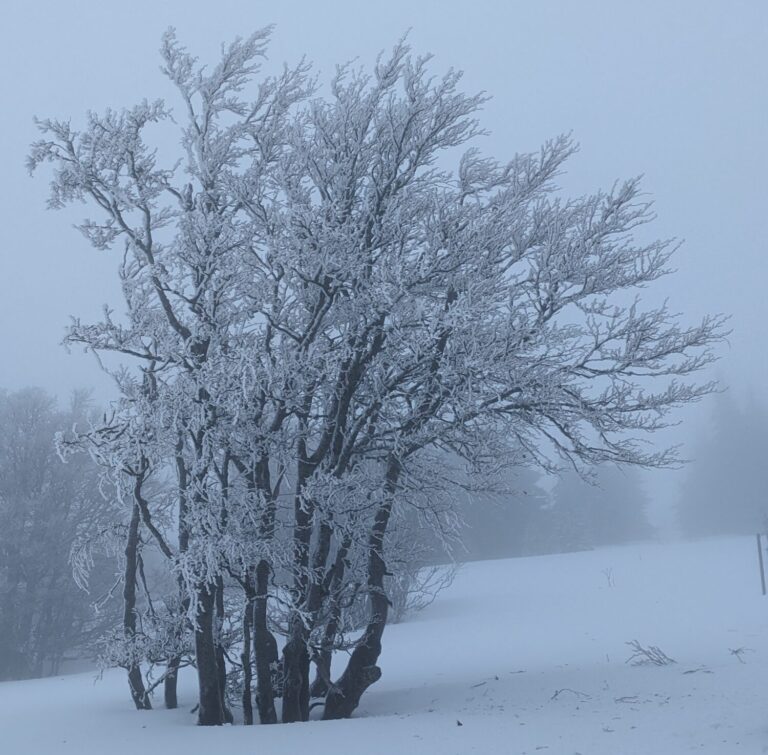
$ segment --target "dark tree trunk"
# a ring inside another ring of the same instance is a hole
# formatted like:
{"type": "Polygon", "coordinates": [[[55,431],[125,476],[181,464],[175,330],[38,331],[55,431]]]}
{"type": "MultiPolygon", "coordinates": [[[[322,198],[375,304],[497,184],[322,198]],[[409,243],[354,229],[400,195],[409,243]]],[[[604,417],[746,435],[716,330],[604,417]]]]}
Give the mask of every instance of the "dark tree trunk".
{"type": "Polygon", "coordinates": [[[167,709],[174,709],[178,707],[177,689],[178,673],[180,663],[180,659],[177,655],[168,660],[164,682],[164,704],[167,709]]]}
{"type": "Polygon", "coordinates": [[[339,545],[333,567],[327,578],[325,591],[329,597],[328,619],[323,632],[320,651],[314,659],[317,671],[315,678],[310,687],[310,698],[321,698],[326,696],[331,686],[330,677],[331,673],[332,657],[341,615],[341,605],[339,599],[339,593],[347,566],[347,557],[351,543],[351,536],[347,534],[339,545]]]}
{"type": "MultiPolygon", "coordinates": [[[[330,680],[332,657],[332,650],[324,646],[316,656],[314,660],[316,667],[316,675],[310,686],[310,698],[322,698],[326,696],[330,688],[330,680]]],[[[326,627],[326,637],[328,632],[326,627]]]]}
{"type": "MultiPolygon", "coordinates": [[[[125,550],[125,560],[124,587],[123,591],[124,605],[123,625],[125,637],[131,641],[136,635],[136,596],[138,557],[140,512],[138,505],[134,504],[125,550]]],[[[151,710],[151,704],[143,680],[139,664],[135,662],[128,666],[128,674],[129,686],[133,702],[138,710],[151,710]]]]}
{"type": "MultiPolygon", "coordinates": [[[[189,531],[186,519],[187,515],[187,499],[188,475],[183,456],[183,440],[181,434],[177,440],[176,451],[177,482],[179,491],[178,508],[178,548],[180,555],[188,550],[189,540],[189,531]]],[[[178,672],[181,661],[181,656],[175,656],[169,659],[167,666],[167,673],[164,683],[164,701],[166,709],[175,709],[178,705],[177,689],[178,681],[178,672]]],[[[189,609],[190,601],[185,589],[183,578],[179,574],[178,581],[179,592],[181,597],[181,611],[185,616],[189,609]]]]}
{"type": "Polygon", "coordinates": [[[291,723],[299,721],[307,721],[309,717],[309,670],[310,662],[307,644],[306,629],[300,615],[294,615],[290,629],[289,639],[283,650],[283,698],[282,719],[283,723],[291,723]]]}
{"type": "Polygon", "coordinates": [[[221,637],[225,615],[224,598],[224,588],[223,579],[220,575],[216,581],[216,599],[215,603],[216,611],[216,621],[214,634],[216,649],[216,659],[221,703],[224,719],[226,723],[233,723],[233,716],[227,704],[226,685],[227,674],[225,652],[221,637]]]}
{"type": "MultiPolygon", "coordinates": [[[[174,709],[178,707],[177,687],[178,685],[178,672],[183,658],[179,655],[170,658],[167,663],[167,674],[164,681],[164,704],[167,709],[174,709]]],[[[179,589],[183,596],[181,602],[181,609],[182,615],[181,619],[185,624],[188,620],[186,617],[190,604],[190,600],[188,596],[183,595],[183,580],[179,577],[179,589]]],[[[179,630],[182,636],[178,637],[180,643],[183,639],[184,628],[180,626],[179,630]]]]}
{"type": "Polygon", "coordinates": [[[274,701],[275,694],[273,677],[278,660],[277,642],[268,627],[267,613],[268,582],[270,570],[268,562],[262,559],[257,566],[256,575],[256,594],[254,602],[254,610],[253,641],[257,678],[257,703],[260,722],[264,724],[272,724],[277,722],[277,718],[274,701]]]}
{"type": "Polygon", "coordinates": [[[329,619],[325,626],[320,650],[314,659],[316,667],[316,676],[310,687],[310,698],[321,698],[326,696],[331,686],[331,669],[333,652],[340,619],[341,608],[337,600],[333,600],[329,619]]]}
{"type": "Polygon", "coordinates": [[[206,726],[223,725],[226,721],[221,693],[216,644],[214,638],[216,588],[214,584],[202,584],[198,587],[197,596],[198,607],[197,614],[197,625],[195,631],[195,645],[199,690],[198,725],[206,726]]]}
{"type": "Polygon", "coordinates": [[[151,710],[152,706],[145,688],[140,668],[138,665],[131,665],[128,669],[128,675],[129,685],[133,701],[137,710],[151,710]]]}
{"type": "Polygon", "coordinates": [[[389,602],[384,590],[384,580],[386,569],[383,552],[384,538],[391,514],[394,494],[399,477],[400,465],[396,459],[390,458],[386,475],[385,500],[376,513],[369,537],[368,586],[371,616],[365,632],[355,648],[344,672],[327,694],[323,720],[348,718],[358,706],[363,693],[381,677],[381,669],[376,665],[381,652],[381,641],[387,617],[389,602]]]}
{"type": "Polygon", "coordinates": [[[309,566],[309,556],[314,508],[311,501],[305,500],[303,493],[304,486],[315,468],[306,459],[306,446],[302,438],[298,444],[299,461],[294,506],[294,531],[293,535],[294,565],[296,572],[294,583],[294,595],[296,609],[290,619],[288,640],[283,650],[283,695],[282,718],[283,723],[289,723],[308,720],[309,710],[309,654],[307,646],[308,634],[301,615],[306,610],[309,566]]]}
{"type": "Polygon", "coordinates": [[[252,574],[249,569],[245,578],[244,588],[245,592],[245,600],[242,629],[242,639],[241,662],[243,670],[243,685],[242,696],[243,718],[245,725],[253,725],[254,721],[253,712],[252,687],[252,653],[251,648],[255,591],[252,574]]]}
{"type": "Polygon", "coordinates": [[[355,648],[345,671],[329,692],[326,698],[323,720],[332,720],[349,718],[357,707],[364,692],[381,677],[381,669],[376,663],[381,651],[381,640],[375,635],[379,632],[373,632],[364,636],[355,648]]]}

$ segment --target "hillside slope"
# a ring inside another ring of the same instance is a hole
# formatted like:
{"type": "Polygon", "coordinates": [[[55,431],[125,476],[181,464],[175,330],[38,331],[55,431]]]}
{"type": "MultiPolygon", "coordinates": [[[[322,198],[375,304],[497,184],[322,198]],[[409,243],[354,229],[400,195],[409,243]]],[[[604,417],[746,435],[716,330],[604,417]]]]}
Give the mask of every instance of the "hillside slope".
{"type": "Polygon", "coordinates": [[[202,730],[194,725],[194,676],[182,679],[180,710],[139,713],[131,709],[123,673],[111,672],[95,683],[92,674],[0,684],[0,750],[6,755],[115,755],[162,752],[195,755],[232,752],[277,755],[306,751],[319,755],[342,752],[446,755],[487,754],[605,755],[768,752],[768,599],[760,595],[754,541],[747,537],[689,543],[633,545],[582,553],[478,563],[464,567],[453,586],[429,608],[404,623],[388,628],[381,663],[385,675],[366,695],[353,721],[202,730]],[[656,645],[678,662],[664,667],[630,665],[628,641],[636,639],[644,646],[656,645]]]}

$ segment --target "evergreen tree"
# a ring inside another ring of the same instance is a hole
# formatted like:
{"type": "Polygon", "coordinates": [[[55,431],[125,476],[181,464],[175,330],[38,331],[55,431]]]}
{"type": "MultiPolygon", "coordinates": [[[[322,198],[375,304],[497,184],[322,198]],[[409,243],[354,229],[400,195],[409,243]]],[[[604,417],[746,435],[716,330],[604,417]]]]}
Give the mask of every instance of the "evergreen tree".
{"type": "Polygon", "coordinates": [[[516,471],[516,476],[510,481],[507,492],[467,498],[459,510],[462,521],[461,538],[463,549],[458,552],[459,560],[475,560],[512,557],[526,555],[529,549],[527,535],[531,519],[537,516],[548,500],[538,483],[539,475],[532,470],[523,468],[516,471]]]}
{"type": "Polygon", "coordinates": [[[765,494],[764,473],[765,457],[768,450],[764,429],[768,420],[768,412],[752,400],[743,407],[729,394],[719,395],[714,406],[711,431],[703,437],[694,452],[694,460],[689,466],[678,506],[679,523],[684,534],[695,537],[723,534],[752,533],[765,530],[768,505],[765,494]]]}
{"type": "Polygon", "coordinates": [[[603,545],[617,544],[651,537],[654,531],[647,519],[647,499],[636,470],[603,465],[597,469],[594,482],[587,482],[574,472],[563,473],[552,492],[551,499],[532,519],[528,534],[528,547],[531,552],[564,552],[586,550],[603,545]]]}

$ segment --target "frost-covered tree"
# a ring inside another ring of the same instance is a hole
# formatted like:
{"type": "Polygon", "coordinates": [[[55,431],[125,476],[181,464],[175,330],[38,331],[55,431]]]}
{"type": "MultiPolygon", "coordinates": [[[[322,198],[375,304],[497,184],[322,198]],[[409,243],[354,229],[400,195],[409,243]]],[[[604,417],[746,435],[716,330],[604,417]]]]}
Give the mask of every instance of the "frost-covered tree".
{"type": "Polygon", "coordinates": [[[475,117],[485,97],[461,93],[458,72],[434,77],[427,57],[414,57],[402,42],[369,73],[341,66],[324,97],[315,92],[305,63],[255,82],[268,33],[264,31],[226,47],[217,66],[204,68],[168,32],[162,46],[164,69],[180,93],[180,162],[163,165],[151,145],[152,126],[170,122],[170,109],[161,102],[89,117],[81,131],[64,121],[40,121],[43,138],[31,149],[30,168],[53,163],[51,207],[84,199],[98,212],[80,228],[96,248],[125,247],[121,268],[126,314],[89,325],[74,321],[68,341],[131,358],[134,365],[114,373],[121,396],[114,421],[96,430],[113,445],[120,474],[152,474],[172,479],[179,534],[170,545],[163,531],[148,527],[166,500],[137,502],[141,523],[168,551],[194,632],[202,725],[229,721],[223,632],[232,585],[240,587],[244,604],[242,666],[248,719],[251,656],[255,663],[258,717],[266,724],[277,720],[274,696],[282,694],[282,721],[308,719],[311,661],[317,663],[325,718],[348,717],[381,671],[377,664],[390,601],[386,592],[400,512],[411,507],[440,531],[452,528],[451,476],[442,473],[449,452],[476,475],[493,476],[500,466],[527,464],[553,469],[561,459],[581,467],[605,461],[652,466],[670,463],[674,453],[641,446],[636,435],[662,427],[669,411],[710,391],[685,379],[713,359],[710,348],[719,335],[718,318],[683,327],[665,308],[644,307],[629,293],[665,275],[673,243],[636,243],[631,232],[653,217],[634,179],[608,192],[569,200],[558,195],[554,181],[575,146],[564,136],[546,143],[539,152],[498,164],[469,144],[483,133],[475,117]],[[352,614],[360,617],[346,669],[333,681],[327,655],[345,644],[344,622],[352,614]],[[275,634],[286,636],[280,659],[275,634]]]}
{"type": "Polygon", "coordinates": [[[179,565],[184,554],[185,524],[178,525],[178,543],[172,532],[172,519],[184,512],[173,511],[177,496],[159,452],[156,423],[149,421],[153,402],[151,381],[146,380],[133,395],[124,384],[126,394],[134,396],[133,409],[86,423],[82,422],[57,436],[58,452],[67,459],[78,458],[77,451],[85,452],[101,469],[100,483],[112,500],[110,523],[85,521],[73,549],[73,562],[76,574],[83,585],[90,580],[94,564],[93,553],[117,553],[120,565],[120,583],[123,602],[122,625],[102,640],[101,662],[105,665],[126,668],[132,698],[138,710],[151,708],[149,693],[158,683],[143,679],[142,665],[149,667],[148,677],[160,662],[168,667],[160,680],[164,682],[166,707],[176,707],[176,675],[182,659],[189,657],[189,637],[185,591],[180,595],[170,588],[174,579],[162,578],[179,565]],[[149,559],[162,563],[161,578],[148,579],[145,563],[149,559]]]}

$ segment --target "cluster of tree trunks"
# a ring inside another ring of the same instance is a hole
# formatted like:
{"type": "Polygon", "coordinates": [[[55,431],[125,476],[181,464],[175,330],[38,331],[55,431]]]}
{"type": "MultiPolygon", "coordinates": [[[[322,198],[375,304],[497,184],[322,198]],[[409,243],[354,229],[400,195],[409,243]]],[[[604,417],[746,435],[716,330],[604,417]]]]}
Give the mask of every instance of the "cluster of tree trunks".
{"type": "MultiPolygon", "coordinates": [[[[224,49],[219,66],[203,67],[167,32],[162,45],[164,68],[185,104],[181,168],[161,168],[144,128],[171,118],[162,102],[88,118],[87,130],[78,134],[65,120],[40,121],[44,138],[32,146],[30,168],[53,162],[52,206],[88,197],[103,216],[79,226],[97,249],[125,241],[122,277],[128,323],[72,324],[67,342],[140,360],[143,386],[120,377],[120,416],[81,441],[99,447],[114,476],[135,475],[136,490],[126,549],[124,636],[129,642],[137,636],[136,585],[142,524],[174,567],[193,627],[201,726],[231,723],[226,684],[224,575],[243,587],[242,652],[245,720],[255,718],[251,698],[255,666],[257,712],[263,724],[277,721],[275,697],[282,696],[282,722],[308,721],[311,693],[324,694],[324,719],[347,718],[382,672],[378,665],[387,614],[385,543],[396,498],[433,493],[434,472],[425,468],[438,454],[455,453],[474,469],[494,470],[494,459],[550,467],[555,456],[577,465],[603,462],[665,466],[674,455],[617,438],[662,427],[664,414],[713,390],[678,380],[711,362],[710,345],[723,336],[721,318],[706,318],[697,326],[681,328],[664,308],[616,307],[609,294],[643,286],[664,274],[673,248],[666,240],[635,246],[631,231],[653,217],[636,181],[572,201],[551,200],[553,182],[576,145],[563,136],[502,166],[469,148],[452,175],[437,170],[443,154],[481,134],[475,117],[486,96],[462,94],[456,71],[436,79],[402,41],[368,76],[341,67],[324,103],[315,100],[315,83],[304,64],[261,82],[251,103],[241,98],[264,53],[267,28],[224,49]],[[184,534],[175,553],[152,522],[141,488],[145,475],[166,473],[176,457],[180,526],[187,522],[196,557],[186,561],[184,534]],[[343,590],[367,597],[367,624],[338,680],[331,681],[331,659],[341,624],[343,590]],[[286,641],[280,658],[268,619],[268,600],[285,603],[286,641]],[[294,482],[293,504],[279,510],[286,527],[275,537],[276,502],[284,475],[294,482]],[[646,378],[666,376],[669,384],[650,393],[646,378]],[[274,564],[283,572],[270,597],[274,564]]],[[[150,707],[137,658],[127,670],[135,706],[150,707]]],[[[166,702],[177,705],[178,647],[169,651],[166,702]]]]}

